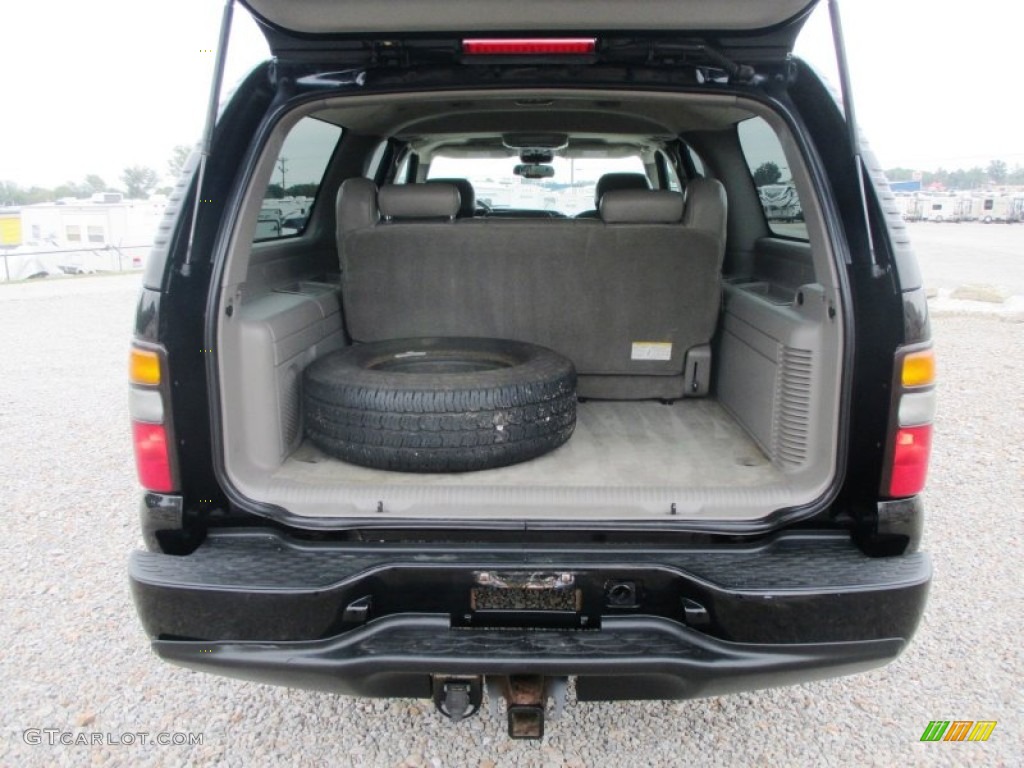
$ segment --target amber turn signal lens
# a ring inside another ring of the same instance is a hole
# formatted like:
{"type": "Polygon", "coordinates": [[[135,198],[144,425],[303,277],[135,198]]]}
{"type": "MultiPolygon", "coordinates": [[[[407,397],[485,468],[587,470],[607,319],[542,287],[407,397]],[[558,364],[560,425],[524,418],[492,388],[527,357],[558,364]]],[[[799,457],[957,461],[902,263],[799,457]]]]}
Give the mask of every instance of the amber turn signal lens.
{"type": "Polygon", "coordinates": [[[936,376],[934,349],[927,349],[909,353],[903,358],[902,373],[902,386],[907,387],[918,387],[933,384],[936,376]]]}
{"type": "Polygon", "coordinates": [[[136,348],[132,348],[130,358],[130,379],[132,383],[146,385],[159,385],[161,380],[160,361],[159,356],[154,351],[136,348]]]}

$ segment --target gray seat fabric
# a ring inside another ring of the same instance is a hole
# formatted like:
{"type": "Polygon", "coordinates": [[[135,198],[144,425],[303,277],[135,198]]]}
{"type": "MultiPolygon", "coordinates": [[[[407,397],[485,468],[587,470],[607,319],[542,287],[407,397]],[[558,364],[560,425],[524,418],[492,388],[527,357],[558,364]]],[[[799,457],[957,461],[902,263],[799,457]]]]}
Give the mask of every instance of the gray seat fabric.
{"type": "Polygon", "coordinates": [[[685,226],[717,233],[724,238],[726,229],[727,200],[724,188],[720,182],[712,179],[698,178],[690,181],[685,190],[685,214],[683,220],[685,226]]]}
{"type": "Polygon", "coordinates": [[[612,191],[635,190],[650,190],[650,182],[646,175],[639,173],[615,172],[602,175],[595,186],[595,194],[594,209],[577,214],[576,218],[600,218],[600,209],[601,201],[605,194],[612,191]]]}
{"type": "MultiPolygon", "coordinates": [[[[357,342],[421,336],[481,336],[524,340],[552,348],[572,359],[580,375],[579,394],[622,398],[679,397],[686,394],[683,379],[687,351],[709,343],[716,327],[720,293],[720,273],[725,237],[724,195],[718,182],[709,182],[705,191],[689,193],[686,206],[698,206],[689,212],[676,192],[630,190],[608,193],[603,208],[607,220],[539,219],[430,219],[397,215],[388,186],[377,195],[390,213],[390,222],[366,213],[366,179],[345,181],[339,195],[339,244],[343,281],[343,309],[349,334],[357,342]],[[724,209],[714,214],[716,198],[724,209]],[[696,218],[701,227],[685,223],[696,218]]],[[[405,185],[404,212],[419,213],[424,208],[408,197],[432,185],[405,185]]],[[[439,197],[426,206],[436,213],[439,197]]]]}
{"type": "Polygon", "coordinates": [[[377,193],[377,202],[381,217],[387,221],[403,219],[441,219],[450,220],[455,218],[461,206],[461,198],[456,186],[449,184],[403,184],[399,185],[386,185],[377,193]]]}
{"type": "Polygon", "coordinates": [[[682,220],[684,209],[684,197],[680,193],[669,191],[654,191],[623,190],[609,192],[603,196],[600,206],[600,217],[606,223],[638,223],[669,224],[678,223],[682,220]]]}
{"type": "Polygon", "coordinates": [[[337,202],[338,211],[337,222],[337,236],[340,243],[343,233],[374,226],[378,223],[380,216],[377,201],[377,186],[372,180],[362,177],[354,177],[345,181],[339,190],[337,202]]]}
{"type": "Polygon", "coordinates": [[[476,213],[476,198],[474,188],[469,180],[464,178],[437,178],[435,179],[430,179],[425,183],[432,184],[436,184],[441,183],[453,185],[458,189],[461,199],[461,204],[456,218],[472,218],[476,213]]]}
{"type": "Polygon", "coordinates": [[[626,190],[650,190],[650,181],[643,173],[633,173],[617,172],[615,173],[606,173],[599,178],[595,188],[595,207],[599,208],[601,199],[607,192],[626,190]]]}

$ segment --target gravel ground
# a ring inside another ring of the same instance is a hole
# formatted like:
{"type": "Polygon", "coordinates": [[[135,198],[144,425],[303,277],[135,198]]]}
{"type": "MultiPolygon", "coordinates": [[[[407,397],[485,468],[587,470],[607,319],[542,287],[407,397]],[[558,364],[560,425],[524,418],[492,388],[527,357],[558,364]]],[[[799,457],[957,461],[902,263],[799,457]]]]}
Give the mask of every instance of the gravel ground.
{"type": "Polygon", "coordinates": [[[202,675],[165,665],[152,656],[134,614],[124,572],[127,553],[140,545],[135,509],[138,496],[128,438],[124,370],[137,276],[0,286],[0,467],[0,582],[2,586],[0,685],[9,707],[0,738],[0,765],[278,765],[439,766],[866,765],[1020,765],[1024,754],[1021,684],[1024,660],[1018,637],[1024,616],[1018,587],[1024,576],[1024,398],[1024,325],[981,316],[945,315],[934,320],[943,380],[928,503],[926,547],[936,560],[933,594],[916,640],[902,658],[886,668],[855,677],[717,699],[670,703],[571,704],[542,743],[511,742],[503,735],[504,719],[486,712],[456,727],[434,714],[428,702],[407,700],[369,701],[267,687],[202,675]],[[25,743],[26,728],[47,728],[117,741],[160,732],[203,733],[201,746],[55,745],[25,743]],[[998,726],[987,743],[919,743],[919,736],[932,719],[998,720],[998,726]]]}

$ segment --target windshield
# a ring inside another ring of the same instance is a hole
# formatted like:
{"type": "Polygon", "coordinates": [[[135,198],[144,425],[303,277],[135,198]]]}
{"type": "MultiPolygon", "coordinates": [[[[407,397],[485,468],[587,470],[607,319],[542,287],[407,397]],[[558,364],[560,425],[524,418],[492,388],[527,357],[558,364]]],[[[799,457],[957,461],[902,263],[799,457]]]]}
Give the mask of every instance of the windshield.
{"type": "Polygon", "coordinates": [[[595,209],[595,189],[598,179],[606,173],[646,173],[640,155],[615,158],[568,158],[556,157],[550,164],[554,171],[551,177],[539,179],[530,179],[515,175],[514,168],[522,162],[517,156],[503,159],[452,157],[441,155],[432,158],[427,178],[465,178],[473,185],[478,206],[496,210],[543,210],[570,216],[595,209]]]}

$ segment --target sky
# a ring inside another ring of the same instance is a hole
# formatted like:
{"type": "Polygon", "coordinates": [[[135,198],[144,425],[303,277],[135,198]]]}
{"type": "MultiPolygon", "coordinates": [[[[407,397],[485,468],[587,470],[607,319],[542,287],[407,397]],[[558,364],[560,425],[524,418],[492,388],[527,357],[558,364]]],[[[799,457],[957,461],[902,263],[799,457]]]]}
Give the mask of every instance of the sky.
{"type": "MultiPolygon", "coordinates": [[[[149,0],[38,0],[9,4],[3,9],[0,47],[0,181],[52,187],[94,173],[115,187],[125,166],[148,165],[165,175],[173,146],[194,143],[201,135],[223,2],[216,0],[178,0],[160,3],[149,0]]],[[[1024,81],[1019,53],[1024,25],[1024,5],[1015,0],[986,0],[965,4],[939,3],[934,0],[841,0],[857,113],[863,131],[885,167],[899,166],[927,170],[985,165],[992,159],[1004,159],[1010,167],[1024,164],[1024,81]]],[[[225,81],[228,88],[268,54],[261,34],[244,9],[237,5],[225,81]]],[[[827,13],[824,1],[806,27],[796,51],[828,75],[835,71],[827,13]]]]}

